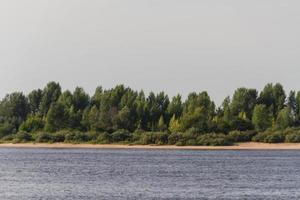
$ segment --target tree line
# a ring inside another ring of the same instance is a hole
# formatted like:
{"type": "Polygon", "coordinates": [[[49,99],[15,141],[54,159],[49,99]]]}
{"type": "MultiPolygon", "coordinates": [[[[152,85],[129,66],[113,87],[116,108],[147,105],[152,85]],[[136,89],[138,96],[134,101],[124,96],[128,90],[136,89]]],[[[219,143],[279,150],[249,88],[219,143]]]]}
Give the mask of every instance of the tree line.
{"type": "Polygon", "coordinates": [[[7,140],[22,138],[19,140],[30,140],[38,138],[42,141],[50,141],[58,132],[62,133],[57,137],[64,141],[81,141],[100,140],[104,143],[114,142],[137,141],[144,143],[177,143],[183,140],[182,144],[203,144],[213,140],[216,144],[228,141],[228,135],[232,135],[230,141],[234,141],[237,134],[241,134],[245,137],[262,137],[262,134],[257,136],[257,132],[265,134],[263,140],[276,132],[292,128],[296,130],[300,123],[300,92],[290,91],[287,96],[282,84],[267,84],[260,93],[256,89],[238,88],[231,97],[226,97],[221,106],[217,107],[206,91],[190,93],[184,101],[180,95],[170,98],[164,92],[156,93],[151,92],[147,95],[142,91],[136,91],[121,84],[111,89],[105,90],[101,87],[97,87],[94,94],[90,96],[79,86],[72,92],[68,90],[62,91],[60,84],[55,82],[49,82],[44,89],[35,89],[26,96],[21,92],[15,92],[7,95],[0,101],[0,138],[7,140]],[[266,130],[271,133],[266,134],[266,130]]]}

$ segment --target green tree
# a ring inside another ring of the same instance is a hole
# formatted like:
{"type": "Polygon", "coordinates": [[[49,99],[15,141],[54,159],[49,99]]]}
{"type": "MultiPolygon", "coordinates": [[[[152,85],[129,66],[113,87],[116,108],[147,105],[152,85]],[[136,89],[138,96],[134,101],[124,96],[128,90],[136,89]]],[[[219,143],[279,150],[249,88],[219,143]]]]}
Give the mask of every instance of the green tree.
{"type": "Polygon", "coordinates": [[[54,102],[56,103],[52,103],[49,110],[47,114],[45,128],[46,131],[53,132],[61,130],[67,127],[68,127],[68,120],[69,118],[68,113],[65,109],[65,108],[62,104],[58,103],[54,102]]]}
{"type": "Polygon", "coordinates": [[[263,131],[272,126],[272,116],[266,105],[260,104],[261,105],[256,105],[254,109],[252,120],[253,125],[254,125],[256,130],[259,131],[263,131]]]}
{"type": "Polygon", "coordinates": [[[175,115],[174,114],[170,121],[169,126],[169,130],[172,134],[173,133],[179,132],[181,128],[180,129],[180,125],[179,120],[177,120],[175,115]]]}
{"type": "Polygon", "coordinates": [[[291,111],[289,107],[285,107],[287,108],[283,108],[279,113],[276,121],[276,128],[279,129],[285,129],[287,128],[292,124],[293,120],[291,116],[291,111]]]}
{"type": "Polygon", "coordinates": [[[32,133],[43,130],[44,126],[45,126],[45,122],[42,117],[33,114],[28,117],[27,117],[26,121],[23,122],[20,126],[19,130],[22,131],[30,133],[32,133]]]}
{"type": "Polygon", "coordinates": [[[254,89],[240,88],[235,91],[230,107],[231,105],[230,110],[231,110],[233,115],[236,116],[237,116],[241,113],[245,113],[247,118],[247,119],[251,119],[252,117],[253,110],[256,104],[257,100],[257,91],[254,89]]]}
{"type": "Polygon", "coordinates": [[[165,131],[167,128],[165,123],[164,118],[165,117],[161,116],[158,123],[158,130],[161,131],[165,131]]]}
{"type": "Polygon", "coordinates": [[[73,95],[73,104],[75,111],[82,110],[84,110],[89,104],[89,95],[82,89],[84,88],[77,87],[74,92],[73,95]]]}
{"type": "Polygon", "coordinates": [[[173,98],[169,105],[168,106],[167,110],[169,118],[170,117],[171,117],[175,115],[175,118],[179,118],[181,115],[183,111],[183,107],[181,97],[182,96],[178,95],[174,97],[173,98]]]}
{"type": "Polygon", "coordinates": [[[269,108],[272,110],[273,117],[276,118],[278,114],[279,111],[284,108],[285,104],[286,95],[282,85],[278,83],[273,86],[274,85],[270,83],[265,86],[263,90],[260,94],[259,101],[260,104],[264,104],[269,108]]]}
{"type": "Polygon", "coordinates": [[[43,94],[42,95],[42,90],[40,89],[36,90],[34,90],[28,95],[28,99],[30,107],[31,112],[34,113],[34,114],[39,112],[43,94]]]}
{"type": "Polygon", "coordinates": [[[5,127],[14,127],[15,130],[18,130],[19,126],[26,118],[30,111],[30,107],[27,98],[22,94],[24,93],[15,92],[13,93],[8,95],[1,101],[0,106],[0,125],[1,123],[5,124],[5,127]]]}
{"type": "Polygon", "coordinates": [[[51,104],[57,101],[61,94],[61,85],[60,87],[59,83],[51,82],[50,83],[49,82],[45,88],[44,87],[43,94],[41,102],[41,112],[44,116],[48,113],[49,107],[50,109],[51,104]]]}

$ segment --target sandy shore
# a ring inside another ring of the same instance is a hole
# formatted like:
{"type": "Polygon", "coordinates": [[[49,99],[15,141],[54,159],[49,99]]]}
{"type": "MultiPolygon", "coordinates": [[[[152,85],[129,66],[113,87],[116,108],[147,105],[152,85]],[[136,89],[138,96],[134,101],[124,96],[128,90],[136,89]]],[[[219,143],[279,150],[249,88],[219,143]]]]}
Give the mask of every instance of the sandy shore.
{"type": "Polygon", "coordinates": [[[94,144],[96,145],[90,144],[76,144],[56,143],[52,144],[42,143],[32,143],[18,144],[6,143],[0,144],[0,148],[84,148],[107,149],[153,149],[186,150],[300,150],[300,143],[294,144],[288,143],[272,144],[258,143],[251,142],[247,143],[240,143],[233,146],[176,146],[166,145],[162,146],[146,145],[124,145],[110,144],[104,145],[94,144]]]}

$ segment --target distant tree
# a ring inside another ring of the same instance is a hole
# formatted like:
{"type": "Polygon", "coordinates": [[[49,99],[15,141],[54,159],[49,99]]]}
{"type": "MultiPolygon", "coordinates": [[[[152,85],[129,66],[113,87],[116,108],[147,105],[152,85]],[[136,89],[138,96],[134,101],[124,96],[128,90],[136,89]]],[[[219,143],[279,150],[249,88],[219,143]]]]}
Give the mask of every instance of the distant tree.
{"type": "Polygon", "coordinates": [[[22,131],[30,133],[32,133],[43,130],[44,126],[45,126],[45,122],[42,117],[41,117],[37,115],[32,114],[21,124],[19,130],[22,131]]]}
{"type": "Polygon", "coordinates": [[[59,103],[52,103],[47,115],[46,119],[45,130],[51,132],[53,132],[61,130],[67,127],[68,127],[68,120],[69,118],[68,113],[63,105],[59,103]]]}
{"type": "Polygon", "coordinates": [[[160,131],[164,131],[168,128],[167,127],[165,123],[164,118],[165,117],[161,116],[158,123],[158,130],[160,131]]]}
{"type": "Polygon", "coordinates": [[[114,128],[115,130],[122,129],[131,130],[133,129],[131,121],[130,122],[131,114],[130,110],[126,105],[125,107],[121,109],[115,117],[114,122],[114,128]]]}
{"type": "Polygon", "coordinates": [[[98,107],[99,108],[101,103],[102,93],[103,95],[103,90],[101,86],[98,86],[96,89],[94,94],[91,99],[91,106],[95,106],[94,105],[98,107]]]}
{"type": "Polygon", "coordinates": [[[279,129],[285,129],[292,125],[293,120],[291,116],[291,109],[289,107],[285,107],[287,108],[283,108],[279,113],[276,121],[276,128],[279,129]]]}
{"type": "Polygon", "coordinates": [[[58,104],[59,103],[65,107],[66,109],[70,109],[73,105],[73,94],[68,90],[64,92],[59,96],[58,100],[58,104]]]}
{"type": "Polygon", "coordinates": [[[266,105],[260,104],[261,105],[256,105],[254,109],[252,120],[252,122],[254,126],[257,131],[263,131],[272,126],[272,116],[266,105]]]}
{"type": "Polygon", "coordinates": [[[6,123],[10,124],[17,130],[19,126],[26,118],[30,111],[30,107],[27,98],[22,94],[24,93],[15,92],[13,93],[8,95],[1,101],[0,106],[0,123],[6,123]]]}
{"type": "Polygon", "coordinates": [[[73,104],[75,111],[82,110],[84,110],[89,104],[89,95],[82,89],[84,88],[77,87],[74,92],[73,95],[73,104]]]}
{"type": "Polygon", "coordinates": [[[169,126],[169,130],[171,133],[175,133],[180,131],[180,125],[179,120],[177,120],[175,115],[174,114],[170,121],[169,126]]]}
{"type": "Polygon", "coordinates": [[[232,99],[231,106],[230,110],[231,110],[233,115],[237,116],[241,113],[245,113],[245,116],[248,118],[246,119],[251,119],[252,117],[253,110],[256,104],[257,100],[257,91],[254,89],[238,88],[235,92],[232,99]]]}
{"type": "Polygon", "coordinates": [[[182,96],[178,95],[174,97],[173,98],[169,105],[168,106],[167,110],[168,114],[168,117],[171,117],[175,115],[175,118],[179,118],[181,115],[183,111],[183,107],[181,97],[182,96]]]}
{"type": "Polygon", "coordinates": [[[260,95],[259,99],[259,103],[261,104],[265,104],[266,106],[272,110],[273,117],[276,118],[277,118],[278,112],[282,109],[283,109],[285,105],[285,101],[286,97],[285,92],[282,85],[278,83],[273,86],[273,84],[267,84],[264,88],[260,95]]]}
{"type": "Polygon", "coordinates": [[[41,89],[37,89],[39,90],[33,90],[30,94],[29,92],[28,99],[30,107],[30,111],[33,113],[38,113],[40,111],[40,107],[43,95],[43,93],[41,89]]]}
{"type": "Polygon", "coordinates": [[[43,94],[41,102],[41,111],[44,116],[47,114],[50,107],[52,103],[55,103],[57,101],[61,94],[61,88],[59,84],[60,83],[51,82],[50,83],[49,82],[45,88],[44,87],[43,94]]]}
{"type": "Polygon", "coordinates": [[[296,117],[295,121],[296,125],[300,125],[300,91],[298,91],[296,95],[296,110],[295,117],[296,117]]]}

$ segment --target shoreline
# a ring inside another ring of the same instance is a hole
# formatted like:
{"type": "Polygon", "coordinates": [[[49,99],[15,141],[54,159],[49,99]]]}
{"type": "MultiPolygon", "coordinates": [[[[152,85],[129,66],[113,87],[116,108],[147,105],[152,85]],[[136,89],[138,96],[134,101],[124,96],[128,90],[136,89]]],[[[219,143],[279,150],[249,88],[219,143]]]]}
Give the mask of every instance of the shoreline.
{"type": "Polygon", "coordinates": [[[249,142],[245,143],[238,143],[233,146],[186,146],[164,145],[161,146],[157,145],[139,145],[105,144],[79,144],[57,143],[50,144],[48,143],[15,143],[17,144],[9,143],[1,143],[0,148],[40,148],[63,149],[74,149],[78,148],[85,149],[140,149],[175,150],[300,150],[300,143],[286,143],[270,144],[262,143],[249,142]]]}

